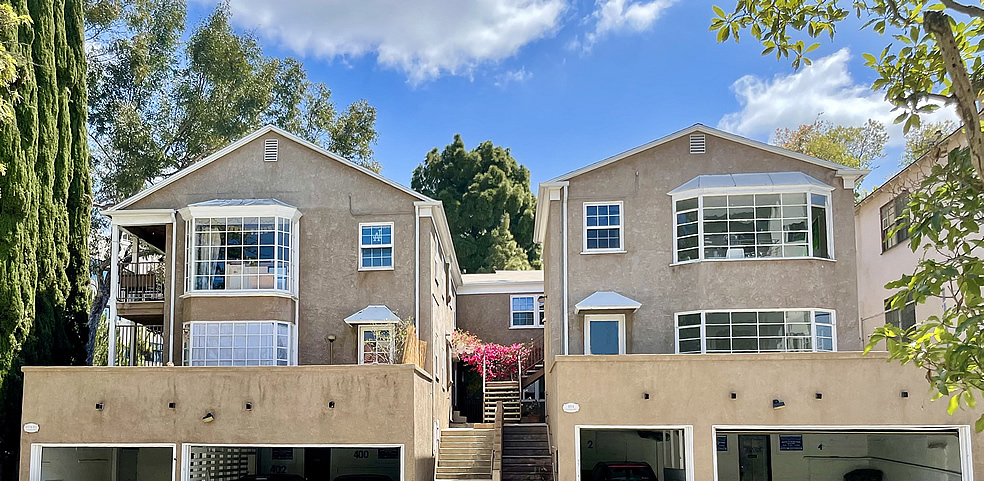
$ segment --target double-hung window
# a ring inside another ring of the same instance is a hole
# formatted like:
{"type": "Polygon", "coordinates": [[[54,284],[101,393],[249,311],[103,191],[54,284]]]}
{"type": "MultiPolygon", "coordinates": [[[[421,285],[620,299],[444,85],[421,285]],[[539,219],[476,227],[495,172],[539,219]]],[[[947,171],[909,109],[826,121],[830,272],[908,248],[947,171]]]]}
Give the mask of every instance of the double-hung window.
{"type": "Polygon", "coordinates": [[[292,325],[286,322],[264,321],[224,322],[210,321],[185,323],[185,349],[184,364],[192,366],[284,366],[292,363],[292,325]]]}
{"type": "Polygon", "coordinates": [[[836,351],[834,312],[825,310],[782,310],[764,311],[707,311],[676,314],[677,353],[731,353],[836,351]]]}
{"type": "Polygon", "coordinates": [[[366,223],[360,225],[360,239],[359,270],[393,270],[393,223],[366,223]]]}
{"type": "Polygon", "coordinates": [[[394,360],[395,349],[394,324],[364,324],[359,326],[359,335],[360,339],[359,350],[359,364],[392,364],[394,360]]]}
{"type": "Polygon", "coordinates": [[[916,323],[915,302],[910,295],[902,308],[894,308],[892,305],[892,298],[889,298],[884,301],[885,311],[885,323],[892,325],[905,331],[913,327],[916,323]]]}
{"type": "Polygon", "coordinates": [[[623,207],[622,202],[608,202],[604,203],[584,203],[584,252],[619,252],[624,250],[623,225],[623,207]]]}
{"type": "Polygon", "coordinates": [[[542,295],[539,294],[535,295],[513,295],[510,299],[510,328],[538,328],[543,326],[544,310],[544,303],[541,299],[542,295]]]}
{"type": "Polygon", "coordinates": [[[887,203],[880,208],[882,247],[883,252],[901,243],[909,238],[908,228],[908,224],[905,213],[909,197],[908,193],[903,193],[887,203]]]}

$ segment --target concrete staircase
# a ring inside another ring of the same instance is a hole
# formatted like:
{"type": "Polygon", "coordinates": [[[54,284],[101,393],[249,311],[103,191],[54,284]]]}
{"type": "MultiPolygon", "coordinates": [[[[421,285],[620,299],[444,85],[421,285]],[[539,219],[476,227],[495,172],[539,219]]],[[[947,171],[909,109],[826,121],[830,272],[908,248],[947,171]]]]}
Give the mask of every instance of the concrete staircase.
{"type": "Polygon", "coordinates": [[[436,479],[441,480],[479,480],[490,481],[492,477],[492,458],[494,430],[491,425],[477,425],[473,428],[451,428],[442,430],[437,460],[436,479]]]}
{"type": "Polygon", "coordinates": [[[503,402],[503,421],[507,423],[519,423],[521,415],[521,397],[519,381],[489,381],[485,383],[485,388],[483,405],[484,413],[484,422],[489,423],[494,422],[496,404],[499,400],[503,402]]]}
{"type": "Polygon", "coordinates": [[[546,424],[504,424],[502,432],[502,481],[553,481],[553,468],[546,424]]]}

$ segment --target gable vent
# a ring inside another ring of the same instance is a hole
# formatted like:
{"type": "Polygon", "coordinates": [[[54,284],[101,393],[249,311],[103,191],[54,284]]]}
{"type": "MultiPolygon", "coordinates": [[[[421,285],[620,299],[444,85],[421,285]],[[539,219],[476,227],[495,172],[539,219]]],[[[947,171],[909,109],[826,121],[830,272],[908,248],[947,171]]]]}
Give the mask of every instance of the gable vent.
{"type": "Polygon", "coordinates": [[[267,139],[264,143],[264,161],[269,162],[274,162],[278,161],[278,154],[279,150],[278,145],[278,139],[267,139]]]}
{"type": "Polygon", "coordinates": [[[701,133],[690,134],[690,154],[704,154],[706,151],[706,143],[705,134],[701,133]]]}

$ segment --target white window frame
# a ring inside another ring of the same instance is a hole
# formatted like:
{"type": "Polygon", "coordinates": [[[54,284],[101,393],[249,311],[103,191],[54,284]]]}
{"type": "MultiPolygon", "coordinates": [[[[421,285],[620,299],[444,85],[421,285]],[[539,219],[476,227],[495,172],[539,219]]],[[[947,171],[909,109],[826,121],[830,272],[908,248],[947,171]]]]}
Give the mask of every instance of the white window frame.
{"type": "Polygon", "coordinates": [[[597,202],[584,202],[582,206],[582,254],[626,253],[625,240],[625,211],[623,201],[599,201],[597,202]],[[587,224],[588,215],[587,210],[589,206],[610,206],[616,204],[619,208],[619,224],[616,226],[599,226],[589,227],[587,224]],[[588,248],[588,230],[610,229],[618,228],[619,232],[619,248],[588,248]]]}
{"type": "Polygon", "coordinates": [[[386,271],[395,269],[395,246],[394,248],[396,233],[393,222],[366,222],[359,224],[358,233],[358,271],[386,271]],[[364,249],[370,249],[373,248],[390,248],[391,252],[391,266],[375,266],[363,267],[363,261],[364,249]],[[379,227],[386,226],[390,227],[391,233],[391,240],[389,244],[363,244],[362,239],[362,231],[364,227],[379,227]]]}
{"type": "Polygon", "coordinates": [[[700,262],[765,261],[808,259],[834,262],[836,258],[834,244],[833,221],[833,188],[823,188],[813,185],[804,186],[789,186],[775,187],[766,189],[759,187],[745,189],[736,187],[726,188],[704,188],[672,194],[671,201],[672,217],[671,221],[672,235],[672,265],[686,264],[700,262]],[[793,257],[760,257],[738,258],[705,258],[704,231],[704,196],[771,194],[795,194],[797,193],[807,194],[807,241],[808,255],[793,257]],[[698,258],[680,261],[679,256],[677,224],[677,201],[695,198],[699,201],[697,210],[698,240],[698,258]],[[826,198],[825,208],[828,258],[814,256],[813,245],[812,199],[811,194],[821,195],[826,198]]]}
{"type": "Polygon", "coordinates": [[[626,349],[625,314],[586,314],[584,317],[584,353],[587,355],[594,355],[590,350],[590,322],[603,321],[609,322],[614,321],[618,321],[618,355],[626,355],[626,349]]]}
{"type": "MultiPolygon", "coordinates": [[[[809,352],[838,352],[836,311],[832,309],[820,308],[784,308],[780,309],[761,308],[757,309],[728,309],[683,311],[674,313],[674,354],[680,354],[680,327],[679,320],[680,316],[695,314],[701,314],[700,331],[700,341],[701,349],[700,354],[707,354],[706,314],[711,313],[762,312],[794,312],[806,311],[810,312],[811,346],[811,351],[762,351],[758,353],[786,353],[809,352]],[[832,351],[819,350],[818,341],[816,315],[818,313],[830,313],[830,319],[832,346],[832,351]]],[[[727,354],[729,353],[711,350],[711,354],[727,354]]],[[[739,353],[743,354],[757,354],[755,353],[739,353]]],[[[698,326],[686,326],[691,328],[698,326]]],[[[687,354],[699,354],[689,352],[687,354]]]]}
{"type": "Polygon", "coordinates": [[[509,305],[509,329],[542,329],[546,304],[538,299],[544,295],[541,293],[533,294],[518,294],[510,296],[509,305]],[[513,301],[517,298],[532,298],[534,303],[534,323],[531,325],[517,325],[513,324],[514,318],[513,314],[516,312],[530,312],[528,311],[515,311],[513,301]]]}
{"type": "Polygon", "coordinates": [[[390,362],[387,364],[396,364],[395,353],[395,324],[391,323],[372,323],[370,324],[360,324],[358,328],[358,364],[362,365],[385,364],[383,363],[364,363],[365,351],[364,332],[368,331],[379,331],[386,330],[390,331],[390,362]]]}
{"type": "Polygon", "coordinates": [[[188,206],[178,211],[185,223],[185,258],[184,263],[185,295],[227,296],[231,295],[242,296],[268,295],[275,293],[296,297],[298,290],[299,221],[301,214],[296,208],[280,205],[262,205],[258,206],[188,206]],[[287,279],[288,289],[280,289],[276,287],[276,274],[274,278],[274,287],[269,289],[195,289],[195,268],[197,260],[197,251],[195,241],[195,220],[203,218],[221,218],[225,217],[264,217],[285,218],[289,220],[290,230],[289,262],[287,279]]]}
{"type": "MultiPolygon", "coordinates": [[[[238,323],[249,324],[274,324],[274,343],[272,347],[274,350],[274,364],[278,361],[276,352],[279,347],[276,342],[278,336],[277,327],[280,323],[287,325],[288,330],[287,334],[288,338],[287,347],[287,366],[297,366],[296,346],[297,342],[296,327],[290,322],[279,320],[230,320],[228,321],[190,321],[183,323],[183,339],[182,364],[185,366],[192,366],[191,361],[191,351],[193,347],[193,340],[192,335],[193,325],[198,324],[206,326],[210,324],[234,324],[238,323]]],[[[193,366],[196,367],[244,367],[239,365],[231,366],[193,366]]],[[[284,366],[277,364],[264,366],[247,366],[250,367],[269,367],[284,366]]]]}

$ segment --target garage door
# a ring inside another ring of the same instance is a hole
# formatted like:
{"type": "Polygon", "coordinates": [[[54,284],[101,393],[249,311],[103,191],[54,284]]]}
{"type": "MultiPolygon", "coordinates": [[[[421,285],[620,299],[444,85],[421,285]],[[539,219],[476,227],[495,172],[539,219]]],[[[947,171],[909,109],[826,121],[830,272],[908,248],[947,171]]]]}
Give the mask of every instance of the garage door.
{"type": "Polygon", "coordinates": [[[187,448],[187,481],[251,481],[274,475],[279,480],[292,481],[297,480],[352,481],[359,480],[382,481],[401,481],[403,471],[402,448],[398,446],[238,446],[192,445],[187,448]]]}

